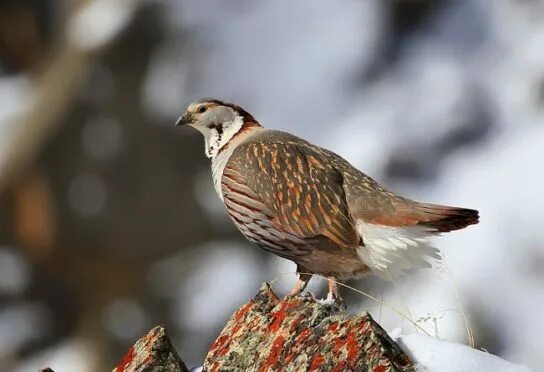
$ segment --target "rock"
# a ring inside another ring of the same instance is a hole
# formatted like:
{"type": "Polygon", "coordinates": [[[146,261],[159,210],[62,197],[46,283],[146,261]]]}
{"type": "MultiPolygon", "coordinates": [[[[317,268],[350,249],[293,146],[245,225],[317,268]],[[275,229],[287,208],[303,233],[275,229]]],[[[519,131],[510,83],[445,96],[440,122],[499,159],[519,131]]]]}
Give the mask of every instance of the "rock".
{"type": "MultiPolygon", "coordinates": [[[[404,372],[415,371],[414,365],[410,359],[372,318],[369,314],[354,315],[343,312],[339,306],[320,302],[308,294],[295,297],[287,297],[281,300],[274,294],[269,285],[265,283],[256,296],[234,313],[216,340],[211,346],[202,369],[207,372],[226,371],[335,371],[341,372],[352,371],[370,371],[375,372],[398,371],[404,372]]],[[[163,327],[156,327],[132,346],[114,372],[157,372],[161,371],[184,372],[189,371],[177,354],[163,327]]]]}
{"type": "Polygon", "coordinates": [[[174,348],[170,339],[167,334],[166,329],[161,326],[157,326],[151,330],[148,334],[137,341],[127,352],[117,367],[112,370],[115,372],[189,372],[184,363],[180,358],[174,348]]]}
{"type": "Polygon", "coordinates": [[[337,306],[321,304],[311,296],[289,297],[279,301],[268,284],[264,284],[256,296],[234,313],[215,342],[211,346],[204,364],[204,371],[273,371],[277,370],[302,371],[414,371],[415,369],[410,359],[372,318],[369,314],[353,315],[343,312],[337,306]]]}

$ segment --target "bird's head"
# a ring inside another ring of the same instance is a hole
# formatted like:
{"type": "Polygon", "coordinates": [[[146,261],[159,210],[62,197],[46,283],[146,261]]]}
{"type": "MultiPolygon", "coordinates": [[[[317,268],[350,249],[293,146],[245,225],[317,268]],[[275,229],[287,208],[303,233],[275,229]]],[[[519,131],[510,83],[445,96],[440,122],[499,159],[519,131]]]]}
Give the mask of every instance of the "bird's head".
{"type": "Polygon", "coordinates": [[[238,134],[254,127],[260,127],[260,124],[246,111],[239,106],[214,99],[208,99],[206,98],[190,104],[185,112],[176,122],[176,126],[188,125],[198,130],[204,135],[205,141],[205,149],[206,155],[210,158],[214,158],[229,141],[238,134]]]}

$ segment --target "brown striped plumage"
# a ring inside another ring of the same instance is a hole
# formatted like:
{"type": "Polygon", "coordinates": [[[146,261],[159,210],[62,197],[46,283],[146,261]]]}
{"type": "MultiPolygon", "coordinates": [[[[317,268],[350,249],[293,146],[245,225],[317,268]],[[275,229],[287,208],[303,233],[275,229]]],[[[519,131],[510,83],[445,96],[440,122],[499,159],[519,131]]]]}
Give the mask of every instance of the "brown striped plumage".
{"type": "MultiPolygon", "coordinates": [[[[356,277],[369,272],[380,273],[425,265],[424,257],[436,257],[436,249],[426,243],[425,236],[459,229],[478,222],[478,211],[416,202],[390,192],[336,154],[287,133],[262,128],[254,118],[240,107],[215,100],[203,100],[190,106],[179,122],[190,124],[203,133],[206,139],[206,152],[212,160],[212,171],[217,192],[222,199],[233,222],[246,237],[266,250],[297,263],[299,272],[317,273],[336,279],[356,277]]],[[[303,275],[294,292],[303,290],[308,278],[303,275]]],[[[336,288],[331,282],[330,295],[337,296],[336,288]]]]}

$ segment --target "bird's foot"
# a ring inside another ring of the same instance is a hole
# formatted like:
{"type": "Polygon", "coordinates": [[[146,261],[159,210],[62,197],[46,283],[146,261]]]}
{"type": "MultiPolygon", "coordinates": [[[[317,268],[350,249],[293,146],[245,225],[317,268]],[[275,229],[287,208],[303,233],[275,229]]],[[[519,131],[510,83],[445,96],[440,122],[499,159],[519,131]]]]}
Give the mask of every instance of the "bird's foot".
{"type": "Polygon", "coordinates": [[[296,292],[292,291],[292,292],[285,296],[286,299],[298,297],[304,299],[315,299],[314,295],[310,292],[303,292],[305,291],[296,292]]]}
{"type": "Polygon", "coordinates": [[[340,295],[337,281],[333,278],[328,278],[328,289],[327,299],[321,300],[323,304],[330,304],[335,306],[342,310],[346,310],[347,306],[343,299],[340,295]]]}
{"type": "Polygon", "coordinates": [[[310,292],[303,292],[298,296],[303,299],[316,300],[314,295],[310,292]]]}
{"type": "Polygon", "coordinates": [[[294,287],[287,297],[295,297],[299,295],[303,292],[307,285],[311,277],[311,276],[304,275],[300,275],[298,280],[294,287]]]}
{"type": "Polygon", "coordinates": [[[320,304],[326,306],[336,307],[340,310],[344,310],[343,311],[347,310],[347,306],[345,302],[342,297],[338,296],[334,296],[329,292],[326,298],[318,300],[315,300],[320,304]]]}

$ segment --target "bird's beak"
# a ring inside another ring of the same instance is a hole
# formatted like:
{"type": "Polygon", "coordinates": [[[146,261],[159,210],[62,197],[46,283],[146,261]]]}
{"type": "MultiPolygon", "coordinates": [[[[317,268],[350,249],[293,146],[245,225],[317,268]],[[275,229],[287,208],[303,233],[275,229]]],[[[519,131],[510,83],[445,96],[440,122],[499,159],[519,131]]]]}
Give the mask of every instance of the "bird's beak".
{"type": "Polygon", "coordinates": [[[181,116],[178,119],[175,124],[176,126],[180,126],[193,123],[194,121],[194,117],[188,113],[186,113],[181,116]]]}

